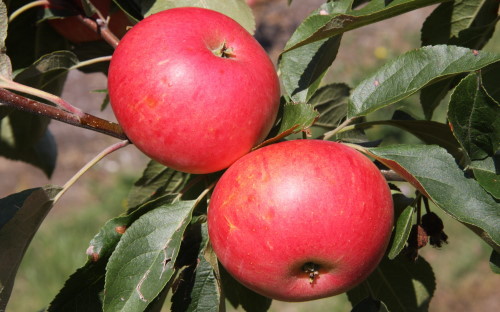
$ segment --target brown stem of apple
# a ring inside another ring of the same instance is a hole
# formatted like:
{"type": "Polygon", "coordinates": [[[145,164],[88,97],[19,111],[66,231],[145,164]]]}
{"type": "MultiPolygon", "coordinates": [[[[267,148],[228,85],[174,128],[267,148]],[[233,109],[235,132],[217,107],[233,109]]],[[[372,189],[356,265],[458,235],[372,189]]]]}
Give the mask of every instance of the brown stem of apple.
{"type": "Polygon", "coordinates": [[[53,106],[33,100],[27,98],[4,89],[0,88],[0,105],[3,105],[11,107],[34,114],[43,116],[69,124],[83,128],[89,129],[98,132],[123,140],[128,140],[120,125],[100,118],[95,116],[84,113],[79,116],[58,107],[53,106]]]}
{"type": "Polygon", "coordinates": [[[117,47],[120,40],[111,32],[107,26],[106,21],[100,19],[96,20],[90,18],[82,15],[77,15],[78,20],[86,26],[97,33],[109,44],[114,48],[117,47]]]}

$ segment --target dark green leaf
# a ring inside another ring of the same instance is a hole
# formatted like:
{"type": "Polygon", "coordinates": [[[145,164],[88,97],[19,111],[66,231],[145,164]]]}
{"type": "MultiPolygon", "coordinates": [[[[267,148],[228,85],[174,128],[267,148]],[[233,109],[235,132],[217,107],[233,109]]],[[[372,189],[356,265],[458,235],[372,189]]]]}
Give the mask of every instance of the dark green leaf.
{"type": "Polygon", "coordinates": [[[174,264],[178,254],[183,234],[191,219],[191,214],[196,201],[182,201],[159,207],[143,215],[130,226],[121,239],[108,262],[105,283],[105,294],[103,306],[104,311],[143,311],[151,301],[155,299],[169,281],[174,273],[174,264]]]}
{"type": "Polygon", "coordinates": [[[428,45],[447,44],[463,46],[473,49],[482,49],[493,33],[498,17],[497,12],[499,5],[498,0],[482,0],[478,1],[462,0],[456,0],[440,4],[426,20],[423,25],[422,30],[422,46],[428,45]]]}
{"type": "Polygon", "coordinates": [[[140,205],[154,198],[167,194],[173,194],[179,192],[189,177],[189,174],[179,172],[164,166],[155,161],[151,160],[148,164],[143,173],[142,177],[135,183],[130,192],[128,198],[128,208],[131,209],[140,205]]]}
{"type": "Polygon", "coordinates": [[[54,94],[60,94],[64,82],[65,76],[72,66],[78,64],[78,59],[75,54],[69,51],[57,51],[43,56],[34,63],[17,74],[14,80],[19,83],[47,91],[54,94]]]}
{"type": "Polygon", "coordinates": [[[395,225],[393,241],[388,255],[389,259],[394,259],[403,249],[408,239],[411,230],[414,211],[414,207],[408,205],[403,211],[399,217],[398,217],[395,225]]]}
{"type": "MultiPolygon", "coordinates": [[[[181,272],[176,284],[175,291],[172,297],[172,302],[171,311],[185,311],[189,312],[200,311],[212,311],[217,312],[223,302],[220,288],[214,270],[209,262],[206,260],[204,255],[207,247],[208,237],[207,225],[204,223],[192,228],[199,229],[200,242],[197,253],[189,266],[181,272]]],[[[197,245],[190,241],[188,245],[197,245]]],[[[192,235],[192,230],[187,233],[192,235]]]]}
{"type": "Polygon", "coordinates": [[[50,178],[55,168],[57,157],[57,148],[55,139],[47,128],[47,124],[48,120],[31,114],[19,111],[12,111],[8,116],[0,119],[0,155],[10,159],[23,161],[33,165],[39,168],[50,178]]]}
{"type": "Polygon", "coordinates": [[[181,1],[173,0],[156,1],[152,0],[148,0],[141,3],[141,8],[142,14],[146,17],[152,14],[168,9],[179,7],[199,7],[213,10],[224,14],[232,18],[245,28],[249,32],[253,34],[255,28],[255,21],[251,10],[245,2],[246,1],[240,0],[211,1],[199,0],[185,0],[181,1]]]}
{"type": "Polygon", "coordinates": [[[294,127],[293,134],[304,130],[310,127],[314,123],[317,118],[319,114],[310,104],[285,104],[284,109],[282,120],[280,127],[279,133],[282,133],[294,127]]]}
{"type": "Polygon", "coordinates": [[[0,310],[4,311],[11,293],[15,277],[19,266],[26,250],[43,220],[52,207],[54,198],[62,189],[56,186],[44,186],[46,187],[27,190],[0,200],[0,210],[10,211],[9,216],[14,211],[15,213],[0,229],[0,310]]]}
{"type": "Polygon", "coordinates": [[[350,87],[342,83],[335,84],[330,84],[322,87],[317,90],[309,101],[309,104],[313,105],[314,108],[319,111],[320,115],[315,125],[334,128],[339,124],[341,120],[345,118],[347,113],[347,101],[350,94],[350,87]]]}
{"type": "Polygon", "coordinates": [[[490,257],[490,267],[493,272],[497,274],[500,274],[500,255],[497,251],[493,250],[492,249],[492,253],[490,257]]]}
{"type": "Polygon", "coordinates": [[[482,83],[484,88],[487,93],[495,102],[500,104],[500,84],[497,82],[500,81],[500,62],[491,65],[481,70],[482,79],[482,83]]]}
{"type": "Polygon", "coordinates": [[[450,100],[448,114],[448,118],[453,129],[454,134],[472,160],[483,159],[488,156],[492,156],[500,147],[500,106],[487,94],[482,85],[480,79],[480,75],[473,73],[462,80],[455,89],[450,100]]]}
{"type": "Polygon", "coordinates": [[[392,146],[369,149],[369,154],[404,177],[439,207],[456,219],[470,227],[494,248],[500,248],[500,206],[474,179],[467,179],[452,157],[443,149],[437,146],[413,145],[396,145],[392,146]]]}
{"type": "Polygon", "coordinates": [[[364,129],[374,125],[388,125],[400,128],[414,135],[427,144],[436,144],[444,148],[458,160],[460,160],[465,156],[460,145],[454,136],[449,126],[445,124],[433,121],[417,120],[382,120],[380,121],[376,121],[361,123],[356,125],[356,128],[360,129],[364,129]]]}
{"type": "Polygon", "coordinates": [[[479,69],[500,60],[500,55],[492,53],[475,51],[461,47],[440,45],[420,48],[406,53],[389,62],[376,72],[357,86],[351,94],[348,111],[349,117],[365,115],[376,110],[399,101],[413,94],[425,86],[458,74],[479,69]]]}
{"type": "Polygon", "coordinates": [[[241,306],[245,312],[264,312],[268,310],[271,306],[272,300],[266,297],[260,295],[247,288],[241,284],[236,280],[220,265],[219,268],[221,281],[224,295],[234,308],[236,309],[241,306]]]}
{"type": "Polygon", "coordinates": [[[6,53],[5,40],[7,36],[7,31],[8,21],[7,10],[5,4],[0,0],[0,74],[10,79],[12,74],[12,68],[10,60],[6,53]]]}
{"type": "Polygon", "coordinates": [[[469,167],[473,170],[475,178],[480,185],[489,193],[497,199],[500,199],[500,155],[494,155],[493,157],[489,157],[483,160],[477,161],[473,161],[469,167]]]}
{"type": "Polygon", "coordinates": [[[393,260],[383,259],[379,266],[370,276],[367,280],[357,287],[347,292],[348,300],[355,306],[367,297],[372,296],[376,299],[382,301],[386,306],[387,310],[392,312],[421,311],[427,311],[430,300],[434,293],[436,286],[434,274],[430,265],[420,256],[416,262],[412,262],[405,257],[400,256],[393,260]]]}
{"type": "Polygon", "coordinates": [[[63,287],[50,304],[46,312],[86,311],[90,311],[94,312],[102,311],[102,305],[101,298],[104,287],[105,266],[106,262],[102,261],[98,262],[88,262],[84,267],[80,268],[68,278],[63,287]]]}
{"type": "Polygon", "coordinates": [[[357,304],[353,308],[350,312],[389,312],[389,311],[384,303],[379,300],[374,299],[370,297],[367,297],[357,304]]]}
{"type": "MultiPolygon", "coordinates": [[[[306,18],[303,23],[299,26],[286,45],[285,51],[291,50],[310,43],[332,37],[343,33],[347,31],[399,15],[419,8],[438,3],[443,2],[443,0],[395,0],[387,4],[387,0],[372,0],[365,6],[358,10],[351,10],[344,14],[337,12],[333,14],[328,14],[328,12],[316,11],[306,18]]],[[[348,2],[352,3],[352,1],[343,1],[348,2]]]]}

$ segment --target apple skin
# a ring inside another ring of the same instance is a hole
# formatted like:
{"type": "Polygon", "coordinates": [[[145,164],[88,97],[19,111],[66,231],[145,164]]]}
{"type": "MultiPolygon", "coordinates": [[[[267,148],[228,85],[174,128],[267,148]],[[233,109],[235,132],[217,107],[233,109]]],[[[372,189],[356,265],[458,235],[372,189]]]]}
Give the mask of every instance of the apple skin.
{"type": "MultiPolygon", "coordinates": [[[[80,0],[71,0],[72,4],[67,0],[50,0],[48,7],[58,10],[66,10],[69,16],[62,18],[49,19],[47,22],[62,36],[74,43],[80,43],[101,40],[101,36],[81,23],[75,15],[84,14],[82,5],[80,0]]],[[[126,33],[127,29],[132,23],[128,18],[124,12],[118,9],[110,14],[109,13],[111,6],[111,0],[95,0],[91,2],[106,18],[109,14],[109,22],[108,26],[111,32],[120,38],[126,33]]],[[[97,18],[96,14],[93,18],[97,18]]]]}
{"type": "Polygon", "coordinates": [[[259,43],[237,22],[220,13],[206,9],[186,7],[167,10],[149,16],[132,28],[123,38],[112,56],[108,77],[108,87],[111,105],[117,119],[129,139],[144,153],[153,159],[171,168],[188,173],[208,173],[225,169],[265,138],[274,124],[279,106],[280,90],[278,77],[271,61],[259,43]],[[230,57],[216,56],[212,50],[221,52],[223,45],[230,57]]]}
{"type": "Polygon", "coordinates": [[[247,287],[269,298],[285,301],[306,301],[340,294],[352,288],[367,278],[376,267],[385,253],[391,234],[393,223],[393,202],[387,183],[375,165],[361,153],[343,144],[317,140],[297,140],[283,142],[264,147],[246,155],[233,164],[223,175],[215,187],[208,209],[208,230],[212,247],[220,262],[233,277],[247,287]],[[312,278],[303,268],[308,263],[314,263],[319,274],[312,278]]]}

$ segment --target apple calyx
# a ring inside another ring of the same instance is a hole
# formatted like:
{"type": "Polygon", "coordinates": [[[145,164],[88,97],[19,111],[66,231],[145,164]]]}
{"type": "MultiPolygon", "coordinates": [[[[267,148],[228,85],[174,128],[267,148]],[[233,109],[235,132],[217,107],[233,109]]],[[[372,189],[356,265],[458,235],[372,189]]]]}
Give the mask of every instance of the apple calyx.
{"type": "Polygon", "coordinates": [[[309,275],[309,283],[312,284],[313,284],[316,277],[319,276],[319,270],[320,266],[319,265],[312,262],[308,262],[303,265],[302,270],[309,275]]]}
{"type": "Polygon", "coordinates": [[[212,50],[212,53],[216,56],[223,58],[234,58],[236,55],[234,53],[232,48],[227,46],[226,42],[224,41],[223,41],[220,46],[215,49],[212,50]]]}

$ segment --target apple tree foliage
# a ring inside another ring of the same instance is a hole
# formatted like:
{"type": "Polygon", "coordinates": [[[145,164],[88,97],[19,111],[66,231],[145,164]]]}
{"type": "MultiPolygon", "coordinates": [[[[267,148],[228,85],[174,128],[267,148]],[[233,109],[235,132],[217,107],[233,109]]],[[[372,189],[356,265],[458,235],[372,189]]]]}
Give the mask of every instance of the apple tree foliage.
{"type": "MultiPolygon", "coordinates": [[[[297,28],[282,51],[277,64],[282,85],[282,105],[279,117],[265,145],[299,136],[345,142],[375,159],[389,180],[403,180],[414,186],[415,194],[405,194],[393,185],[396,218],[392,240],[383,261],[367,281],[346,293],[355,311],[426,311],[437,287],[431,265],[417,254],[427,241],[439,247],[447,239],[439,219],[429,210],[428,201],[469,228],[491,246],[490,265],[494,275],[500,273],[500,55],[482,50],[495,31],[500,3],[496,0],[329,0],[312,12],[297,28]],[[345,32],[431,5],[436,7],[421,26],[421,46],[391,59],[356,85],[350,86],[344,83],[325,84],[322,79],[335,60],[345,32]],[[420,140],[420,144],[385,144],[384,137],[369,140],[364,131],[375,126],[389,126],[412,134],[420,140]],[[410,113],[407,98],[418,94],[420,114],[410,113]],[[366,120],[371,113],[391,105],[391,116],[366,120]],[[432,116],[438,106],[447,106],[447,115],[440,120],[432,116]]],[[[151,161],[130,191],[125,212],[105,223],[89,244],[87,263],[71,275],[48,307],[47,311],[158,311],[166,304],[174,311],[224,311],[225,302],[248,311],[267,311],[272,301],[245,288],[223,270],[210,247],[206,225],[206,209],[211,190],[221,173],[197,175],[178,172],[151,161]]],[[[82,112],[59,98],[67,73],[71,70],[106,73],[108,64],[98,59],[112,54],[113,46],[103,32],[103,40],[72,45],[42,21],[56,14],[42,8],[24,10],[14,20],[11,14],[32,0],[2,0],[0,6],[0,156],[29,163],[50,177],[57,163],[57,150],[54,138],[47,127],[51,119],[110,135],[122,140],[99,155],[82,172],[110,152],[128,144],[120,126],[82,112]]],[[[71,181],[63,186],[48,185],[26,190],[0,199],[0,311],[6,307],[20,262],[33,236],[54,204],[70,185],[71,181]]],[[[231,16],[251,32],[256,28],[252,12],[243,0],[165,0],[113,0],[118,9],[125,11],[133,22],[156,12],[178,6],[199,6],[213,9],[231,16]]],[[[93,6],[86,0],[81,1],[88,17],[93,16],[93,6]]]]}

